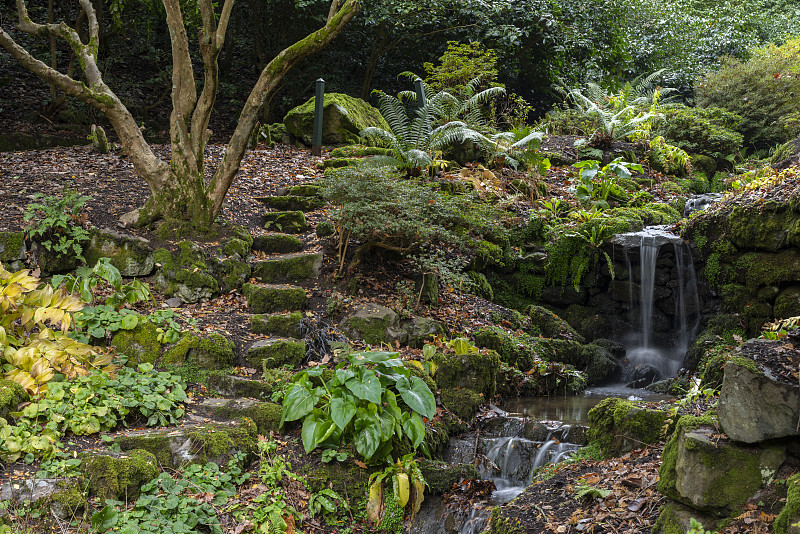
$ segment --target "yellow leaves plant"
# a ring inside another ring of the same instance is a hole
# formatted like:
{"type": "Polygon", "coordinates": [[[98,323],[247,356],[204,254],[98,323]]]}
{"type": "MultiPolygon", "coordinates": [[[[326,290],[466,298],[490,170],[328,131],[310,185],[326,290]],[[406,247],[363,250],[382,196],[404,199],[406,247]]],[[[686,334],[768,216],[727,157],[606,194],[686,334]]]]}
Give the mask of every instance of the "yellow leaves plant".
{"type": "Polygon", "coordinates": [[[0,262],[0,355],[3,359],[2,368],[4,377],[20,384],[32,395],[37,396],[46,391],[48,382],[59,374],[69,379],[88,374],[90,369],[103,369],[112,373],[117,368],[111,364],[112,354],[69,338],[67,334],[73,325],[73,313],[82,309],[85,304],[77,296],[67,293],[63,287],[56,290],[46,284],[38,289],[39,279],[25,270],[12,273],[4,269],[0,262]]]}

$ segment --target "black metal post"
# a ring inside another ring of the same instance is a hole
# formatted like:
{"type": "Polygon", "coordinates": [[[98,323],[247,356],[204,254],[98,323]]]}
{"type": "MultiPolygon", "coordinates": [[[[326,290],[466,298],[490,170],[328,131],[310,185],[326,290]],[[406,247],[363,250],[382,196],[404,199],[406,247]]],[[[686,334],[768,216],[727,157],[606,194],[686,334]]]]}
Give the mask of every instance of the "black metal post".
{"type": "Polygon", "coordinates": [[[323,112],[324,108],[324,87],[325,83],[323,78],[316,79],[315,103],[312,146],[312,155],[317,156],[321,156],[322,146],[323,112]]]}

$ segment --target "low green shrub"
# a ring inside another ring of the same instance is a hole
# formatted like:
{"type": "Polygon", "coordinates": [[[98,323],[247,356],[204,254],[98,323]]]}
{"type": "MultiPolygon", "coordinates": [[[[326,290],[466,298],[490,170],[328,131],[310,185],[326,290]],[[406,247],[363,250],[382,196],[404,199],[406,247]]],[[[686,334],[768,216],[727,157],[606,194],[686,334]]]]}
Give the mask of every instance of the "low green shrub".
{"type": "Polygon", "coordinates": [[[694,108],[681,105],[673,105],[664,111],[663,119],[659,120],[655,129],[655,134],[663,137],[671,144],[691,154],[704,154],[719,160],[738,153],[742,147],[743,137],[737,130],[742,120],[741,116],[718,107],[694,108]]]}

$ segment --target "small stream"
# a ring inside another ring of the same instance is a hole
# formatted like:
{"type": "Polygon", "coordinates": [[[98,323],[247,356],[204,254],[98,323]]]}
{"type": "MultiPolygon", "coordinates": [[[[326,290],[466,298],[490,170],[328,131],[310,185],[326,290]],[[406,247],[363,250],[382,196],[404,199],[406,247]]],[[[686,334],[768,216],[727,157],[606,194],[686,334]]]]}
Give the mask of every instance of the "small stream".
{"type": "Polygon", "coordinates": [[[586,444],[586,435],[589,410],[607,397],[621,397],[636,400],[659,400],[671,397],[618,386],[609,386],[590,389],[583,396],[517,398],[509,400],[502,409],[492,408],[494,416],[479,422],[477,430],[452,439],[444,456],[445,461],[452,464],[471,464],[476,466],[483,479],[492,480],[496,487],[489,502],[475,505],[465,511],[451,510],[437,497],[427,497],[411,529],[412,534],[477,534],[485,529],[492,507],[510,502],[531,483],[533,472],[541,466],[562,461],[586,444]]]}

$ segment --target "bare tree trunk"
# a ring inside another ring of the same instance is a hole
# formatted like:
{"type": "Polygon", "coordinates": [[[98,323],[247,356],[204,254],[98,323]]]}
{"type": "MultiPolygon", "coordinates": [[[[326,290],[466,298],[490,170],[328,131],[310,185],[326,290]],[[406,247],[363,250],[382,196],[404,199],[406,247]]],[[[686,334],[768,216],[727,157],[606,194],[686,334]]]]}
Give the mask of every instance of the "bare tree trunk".
{"type": "Polygon", "coordinates": [[[80,63],[86,82],[80,82],[37,59],[19,45],[0,26],[0,45],[24,67],[68,94],[76,97],[105,114],[117,133],[137,172],[148,184],[150,196],[145,206],[122,217],[126,224],[144,225],[163,217],[188,219],[198,229],[207,228],[221,211],[223,201],[243,158],[250,132],[264,103],[289,69],[301,59],[320,50],[336,37],[360,8],[359,0],[333,0],[326,25],[280,52],[262,71],[241,112],[238,124],[215,175],[206,187],[204,180],[204,155],[209,136],[208,126],[218,87],[218,61],[235,0],[225,0],[218,16],[211,0],[197,0],[202,22],[199,41],[204,68],[203,87],[198,96],[180,0],[163,0],[173,55],[172,84],[172,113],[170,119],[171,158],[168,165],[153,153],[129,111],[103,81],[96,62],[99,45],[99,28],[92,0],[79,0],[86,17],[88,37],[81,38],[76,30],[63,23],[36,24],[29,18],[25,0],[16,0],[19,30],[33,35],[65,39],[80,63]]]}

